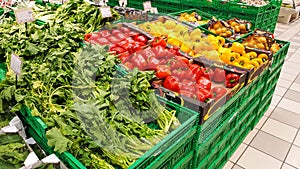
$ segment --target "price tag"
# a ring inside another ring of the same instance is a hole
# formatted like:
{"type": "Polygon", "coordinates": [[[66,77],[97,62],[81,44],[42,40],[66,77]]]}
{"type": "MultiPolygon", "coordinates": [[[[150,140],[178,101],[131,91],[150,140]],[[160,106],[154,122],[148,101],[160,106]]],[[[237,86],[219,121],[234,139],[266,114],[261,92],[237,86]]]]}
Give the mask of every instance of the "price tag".
{"type": "Polygon", "coordinates": [[[143,2],[144,10],[145,11],[151,11],[152,6],[151,5],[151,1],[145,1],[147,2],[143,2]]]}
{"type": "Polygon", "coordinates": [[[22,62],[20,58],[16,54],[12,53],[11,58],[10,67],[19,77],[21,74],[22,66],[22,62]]]}
{"type": "Polygon", "coordinates": [[[158,10],[157,7],[152,7],[150,11],[151,13],[158,14],[158,10]]]}
{"type": "Polygon", "coordinates": [[[19,24],[25,23],[27,22],[31,22],[35,20],[34,15],[33,17],[33,12],[31,8],[25,8],[23,9],[16,9],[15,12],[16,19],[19,24]]]}
{"type": "Polygon", "coordinates": [[[107,18],[112,17],[111,11],[109,6],[105,6],[107,7],[100,7],[100,11],[102,16],[102,18],[107,18]]]}
{"type": "Polygon", "coordinates": [[[127,0],[119,0],[119,5],[122,7],[126,7],[127,5],[127,0]]]}

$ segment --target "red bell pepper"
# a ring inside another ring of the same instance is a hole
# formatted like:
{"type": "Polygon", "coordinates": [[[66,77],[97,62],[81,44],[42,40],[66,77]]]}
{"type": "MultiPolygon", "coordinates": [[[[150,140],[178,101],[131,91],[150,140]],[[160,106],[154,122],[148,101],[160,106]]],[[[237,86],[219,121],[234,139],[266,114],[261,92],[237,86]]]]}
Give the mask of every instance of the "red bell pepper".
{"type": "Polygon", "coordinates": [[[179,48],[175,46],[169,49],[169,51],[175,55],[181,55],[180,51],[179,53],[179,48]]]}
{"type": "Polygon", "coordinates": [[[131,63],[133,63],[134,67],[136,67],[140,70],[144,70],[146,68],[147,64],[147,63],[144,57],[140,54],[134,53],[132,57],[131,58],[131,63]]]}
{"type": "Polygon", "coordinates": [[[212,99],[212,94],[209,90],[205,89],[201,89],[196,93],[198,100],[199,100],[203,102],[208,102],[211,97],[212,99]]]}
{"type": "Polygon", "coordinates": [[[141,50],[142,47],[146,45],[145,44],[141,42],[134,42],[133,45],[132,52],[135,52],[141,50]]]}
{"type": "Polygon", "coordinates": [[[127,38],[123,33],[120,33],[113,35],[120,40],[123,40],[127,38]]]}
{"type": "Polygon", "coordinates": [[[120,40],[117,38],[113,36],[109,36],[111,37],[107,37],[107,40],[111,42],[113,44],[117,44],[120,40]]]}
{"type": "Polygon", "coordinates": [[[129,37],[133,37],[139,35],[139,33],[133,31],[129,31],[131,32],[127,33],[128,38],[129,37]]]}
{"type": "Polygon", "coordinates": [[[240,76],[238,74],[232,73],[228,73],[230,74],[227,74],[225,81],[225,86],[229,88],[233,88],[235,86],[239,83],[240,76]]]}
{"type": "Polygon", "coordinates": [[[107,30],[103,30],[99,32],[100,37],[106,38],[112,36],[110,32],[107,30]]]}
{"type": "Polygon", "coordinates": [[[121,47],[116,46],[112,47],[108,50],[112,52],[114,51],[118,54],[123,53],[126,51],[121,47]]]}
{"type": "Polygon", "coordinates": [[[145,36],[140,34],[141,35],[134,36],[134,40],[137,41],[141,42],[145,44],[147,44],[148,40],[149,39],[145,36]]]}
{"type": "Polygon", "coordinates": [[[134,43],[135,42],[132,37],[127,37],[126,40],[128,43],[134,43]]]}
{"type": "Polygon", "coordinates": [[[183,62],[187,65],[189,65],[189,59],[186,58],[182,56],[175,56],[175,57],[178,61],[183,62]]]}
{"type": "Polygon", "coordinates": [[[196,64],[189,64],[189,68],[192,72],[196,80],[197,80],[202,76],[202,72],[200,66],[196,64]]]}
{"type": "Polygon", "coordinates": [[[178,68],[184,69],[188,69],[188,65],[182,61],[175,60],[177,59],[176,58],[170,59],[168,62],[169,65],[170,63],[171,69],[180,69],[178,68]]]}
{"type": "Polygon", "coordinates": [[[166,55],[166,49],[161,46],[155,46],[157,47],[153,47],[151,48],[153,52],[154,53],[156,58],[164,58],[166,55]]]}
{"type": "Polygon", "coordinates": [[[211,82],[207,77],[203,76],[202,76],[197,80],[198,88],[201,89],[205,89],[210,90],[211,88],[212,83],[211,82]]]}
{"type": "Polygon", "coordinates": [[[166,48],[167,44],[164,38],[160,37],[155,37],[153,40],[152,45],[151,43],[152,47],[161,46],[164,48],[166,48]]]}
{"type": "Polygon", "coordinates": [[[221,87],[215,87],[213,88],[212,88],[211,92],[213,96],[213,99],[218,100],[222,97],[227,93],[227,90],[225,88],[221,87]]]}
{"type": "Polygon", "coordinates": [[[214,74],[213,70],[208,68],[203,67],[202,69],[201,67],[201,72],[203,77],[204,76],[211,80],[213,80],[214,74]]]}
{"type": "MultiPolygon", "coordinates": [[[[126,42],[125,44],[121,43],[124,45],[120,46],[124,49],[126,50],[124,51],[128,51],[130,54],[134,52],[133,47],[134,49],[134,45],[135,44],[126,42]]],[[[120,42],[118,46],[121,45],[120,42]]]]}
{"type": "Polygon", "coordinates": [[[180,90],[180,94],[193,99],[196,99],[197,97],[195,93],[190,91],[180,90]]]}
{"type": "Polygon", "coordinates": [[[119,30],[124,33],[126,34],[130,32],[131,30],[129,28],[125,27],[120,27],[119,30]]]}
{"type": "Polygon", "coordinates": [[[126,52],[121,53],[118,55],[120,60],[122,61],[122,63],[126,62],[130,59],[130,55],[129,52],[126,51],[126,52]]]}
{"type": "Polygon", "coordinates": [[[195,82],[185,79],[179,84],[180,88],[180,91],[184,90],[182,91],[188,91],[194,93],[196,92],[196,86],[195,82]]]}
{"type": "Polygon", "coordinates": [[[155,55],[153,51],[152,51],[150,47],[149,47],[145,49],[141,52],[144,57],[145,59],[146,57],[146,59],[151,57],[155,57],[155,55]]]}
{"type": "Polygon", "coordinates": [[[97,41],[96,42],[100,45],[108,45],[110,42],[105,38],[99,38],[95,40],[97,41]]]}
{"type": "Polygon", "coordinates": [[[226,73],[224,69],[216,68],[215,67],[214,72],[213,80],[218,83],[224,82],[225,80],[226,73]]]}
{"type": "Polygon", "coordinates": [[[164,81],[163,86],[164,87],[168,89],[173,91],[178,92],[180,91],[179,84],[179,79],[177,77],[171,76],[167,76],[169,77],[166,77],[164,81]]]}
{"type": "Polygon", "coordinates": [[[125,66],[131,70],[135,67],[134,66],[133,64],[129,62],[125,62],[124,65],[125,66]]]}
{"type": "Polygon", "coordinates": [[[114,36],[116,36],[116,34],[123,34],[120,30],[114,29],[112,31],[111,29],[111,34],[114,36]]]}
{"type": "Polygon", "coordinates": [[[159,79],[163,79],[171,75],[171,71],[169,66],[165,65],[158,65],[156,68],[156,75],[159,79]]]}
{"type": "Polygon", "coordinates": [[[147,61],[148,61],[147,68],[147,69],[152,70],[156,70],[157,66],[159,65],[160,61],[154,57],[149,57],[147,61]]]}
{"type": "Polygon", "coordinates": [[[180,69],[172,69],[172,76],[173,76],[177,77],[181,82],[184,78],[185,80],[185,75],[184,71],[183,71],[180,69]]]}

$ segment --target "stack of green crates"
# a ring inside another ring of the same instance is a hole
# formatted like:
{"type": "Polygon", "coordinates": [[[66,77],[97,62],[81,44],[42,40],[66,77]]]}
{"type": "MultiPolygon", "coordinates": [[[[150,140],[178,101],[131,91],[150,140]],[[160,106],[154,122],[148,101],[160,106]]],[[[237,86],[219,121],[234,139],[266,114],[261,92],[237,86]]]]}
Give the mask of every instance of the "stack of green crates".
{"type": "Polygon", "coordinates": [[[198,126],[198,135],[196,139],[196,146],[194,154],[194,166],[191,168],[200,169],[212,169],[221,168],[227,161],[239,146],[248,134],[258,122],[267,110],[271,102],[272,98],[281,70],[286,55],[290,44],[291,43],[277,40],[277,42],[283,45],[281,49],[274,56],[272,65],[253,81],[234,96],[211,117],[202,125],[198,126]]]}
{"type": "MultiPolygon", "coordinates": [[[[192,164],[195,140],[195,136],[197,132],[197,126],[199,115],[195,112],[158,96],[159,101],[169,109],[176,110],[176,116],[179,120],[181,124],[178,128],[173,131],[168,135],[160,142],[147,152],[139,159],[128,168],[132,169],[142,168],[145,169],[168,168],[183,169],[181,168],[192,164]],[[185,160],[189,160],[188,164],[185,160]]],[[[70,168],[75,169],[86,169],[86,167],[81,163],[71,154],[67,152],[60,153],[53,151],[53,148],[48,145],[46,135],[47,125],[38,117],[32,116],[31,111],[24,106],[18,114],[18,115],[22,121],[27,126],[27,131],[36,141],[47,154],[55,153],[59,157],[62,162],[70,168]]]]}

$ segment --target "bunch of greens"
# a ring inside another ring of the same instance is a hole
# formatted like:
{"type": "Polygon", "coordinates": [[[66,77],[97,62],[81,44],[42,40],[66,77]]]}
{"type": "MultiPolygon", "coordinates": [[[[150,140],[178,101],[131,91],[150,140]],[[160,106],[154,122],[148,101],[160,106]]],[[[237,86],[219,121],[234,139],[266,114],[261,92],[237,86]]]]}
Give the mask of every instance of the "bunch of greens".
{"type": "Polygon", "coordinates": [[[23,105],[32,110],[31,115],[40,117],[48,126],[46,134],[49,146],[53,146],[55,151],[61,152],[68,151],[89,168],[98,168],[111,169],[115,167],[127,168],[142,155],[156,144],[180,124],[175,115],[175,111],[168,111],[159,103],[151,90],[148,80],[153,77],[153,72],[140,72],[136,70],[126,77],[120,78],[116,77],[115,65],[119,62],[116,57],[107,53],[104,47],[86,45],[82,50],[78,42],[82,41],[83,34],[102,27],[109,19],[100,19],[99,9],[80,0],[72,0],[58,8],[55,14],[55,22],[51,21],[41,26],[29,22],[26,30],[24,25],[18,25],[12,20],[4,19],[0,27],[0,57],[5,58],[8,64],[11,53],[13,52],[20,56],[23,61],[22,75],[18,82],[18,87],[15,86],[15,74],[9,69],[6,75],[6,79],[0,84],[0,112],[18,112],[23,105]],[[157,124],[154,130],[149,124],[157,124]],[[91,13],[95,18],[89,20],[91,13]]]}
{"type": "Polygon", "coordinates": [[[29,150],[22,138],[17,134],[0,134],[0,164],[1,168],[10,169],[14,169],[22,167],[25,160],[29,154],[29,150]]]}

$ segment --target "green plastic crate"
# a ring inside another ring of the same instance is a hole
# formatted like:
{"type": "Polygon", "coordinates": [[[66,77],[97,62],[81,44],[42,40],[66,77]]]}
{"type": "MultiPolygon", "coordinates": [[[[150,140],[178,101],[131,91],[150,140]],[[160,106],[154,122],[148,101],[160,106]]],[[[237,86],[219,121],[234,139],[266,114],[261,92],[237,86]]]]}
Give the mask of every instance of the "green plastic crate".
{"type": "Polygon", "coordinates": [[[217,137],[222,136],[222,132],[220,129],[217,133],[217,128],[221,128],[221,124],[226,126],[230,128],[234,125],[234,120],[228,121],[226,121],[227,118],[233,114],[236,115],[240,112],[237,111],[242,107],[245,106],[243,104],[245,100],[249,102],[257,97],[261,95],[261,94],[264,89],[264,85],[268,74],[266,69],[262,73],[249,84],[242,89],[237,93],[224,105],[217,110],[203,125],[199,126],[198,136],[197,140],[197,144],[201,144],[206,141],[209,140],[209,137],[217,137]]]}
{"type": "MultiPolygon", "coordinates": [[[[183,13],[185,13],[192,14],[190,13],[195,12],[201,16],[202,20],[208,20],[212,19],[213,16],[209,14],[204,12],[197,9],[188,9],[190,10],[185,10],[178,12],[169,13],[168,16],[169,16],[174,19],[177,20],[178,20],[178,16],[183,13]]],[[[197,27],[202,25],[204,24],[198,25],[196,25],[189,22],[181,21],[184,23],[190,26],[191,27],[197,27]]]]}
{"type": "Polygon", "coordinates": [[[278,52],[273,55],[273,60],[271,66],[271,68],[279,67],[277,66],[280,65],[283,60],[284,62],[286,55],[287,55],[290,44],[290,42],[279,40],[276,39],[276,42],[282,45],[282,47],[278,52]]]}
{"type": "Polygon", "coordinates": [[[161,158],[158,158],[149,165],[146,169],[169,168],[176,168],[176,165],[182,160],[190,153],[193,152],[194,148],[194,139],[197,131],[197,127],[196,126],[187,133],[179,140],[178,140],[171,145],[168,150],[164,152],[161,156],[161,158]]]}
{"type": "Polygon", "coordinates": [[[174,168],[175,169],[192,169],[193,165],[193,159],[194,151],[193,151],[188,154],[190,155],[188,155],[179,162],[178,163],[174,168]]]}
{"type": "MultiPolygon", "coordinates": [[[[157,166],[154,161],[163,165],[166,160],[160,160],[163,159],[167,159],[172,161],[165,166],[171,168],[175,166],[177,162],[178,162],[191,151],[193,150],[194,141],[194,137],[197,131],[196,124],[198,124],[198,113],[195,112],[158,96],[158,98],[166,107],[177,111],[177,116],[181,123],[181,125],[177,129],[172,132],[134,163],[130,168],[152,168],[157,166]],[[173,149],[169,149],[174,145],[173,149]]],[[[20,113],[18,113],[24,124],[26,124],[31,135],[34,139],[40,140],[41,146],[46,153],[49,154],[53,153],[53,149],[47,145],[47,139],[45,136],[47,127],[40,118],[32,116],[30,111],[27,107],[23,107],[20,113]]],[[[68,167],[75,169],[86,169],[74,156],[67,152],[62,153],[54,152],[68,167]]]]}
{"type": "Polygon", "coordinates": [[[7,68],[6,70],[6,66],[5,63],[0,63],[0,82],[4,80],[5,80],[6,72],[7,68]]]}
{"type": "Polygon", "coordinates": [[[249,132],[254,127],[254,123],[256,115],[256,111],[258,110],[259,104],[259,96],[254,101],[250,102],[246,101],[243,103],[243,107],[237,110],[238,114],[232,114],[232,116],[225,120],[227,122],[236,118],[236,122],[233,126],[229,127],[223,124],[216,132],[212,134],[214,137],[209,138],[209,140],[196,148],[196,153],[194,159],[194,168],[201,169],[205,169],[210,168],[212,169],[217,168],[221,168],[227,161],[230,157],[230,152],[231,148],[230,145],[237,140],[242,140],[249,132]],[[223,131],[224,135],[215,137],[216,133],[221,132],[219,131],[223,131]]]}
{"type": "MultiPolygon", "coordinates": [[[[234,42],[237,42],[244,38],[245,38],[252,34],[253,32],[251,29],[250,32],[234,39],[225,38],[226,42],[232,42],[230,43],[234,42]]],[[[213,33],[212,32],[208,30],[208,24],[203,24],[205,25],[201,25],[199,28],[203,31],[204,31],[205,34],[211,34],[215,36],[219,36],[217,34],[213,33]]]]}

